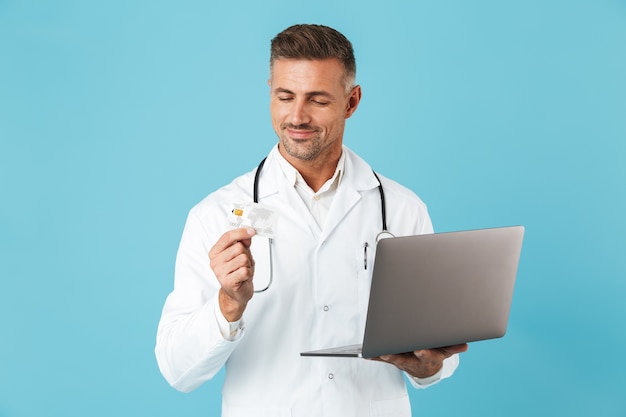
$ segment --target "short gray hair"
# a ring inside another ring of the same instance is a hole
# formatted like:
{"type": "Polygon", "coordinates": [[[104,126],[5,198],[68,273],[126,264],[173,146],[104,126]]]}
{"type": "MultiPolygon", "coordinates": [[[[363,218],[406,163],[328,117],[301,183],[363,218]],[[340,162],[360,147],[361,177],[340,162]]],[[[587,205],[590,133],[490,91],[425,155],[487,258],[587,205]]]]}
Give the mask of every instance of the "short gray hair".
{"type": "Polygon", "coordinates": [[[354,86],[356,75],[356,63],[351,42],[342,34],[336,30],[322,25],[298,24],[285,29],[273,38],[271,42],[270,69],[270,76],[273,69],[274,62],[279,59],[296,59],[319,60],[335,58],[341,62],[344,68],[343,82],[347,95],[354,86]]]}

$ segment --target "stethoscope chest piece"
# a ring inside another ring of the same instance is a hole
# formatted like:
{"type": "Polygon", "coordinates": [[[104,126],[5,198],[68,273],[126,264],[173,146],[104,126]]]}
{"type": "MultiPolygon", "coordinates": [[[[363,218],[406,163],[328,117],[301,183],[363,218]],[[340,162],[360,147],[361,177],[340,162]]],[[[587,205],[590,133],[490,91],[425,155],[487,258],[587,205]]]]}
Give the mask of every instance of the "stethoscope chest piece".
{"type": "Polygon", "coordinates": [[[390,232],[386,230],[382,230],[384,231],[379,232],[376,237],[376,242],[379,242],[380,240],[390,238],[394,238],[395,236],[390,232]]]}

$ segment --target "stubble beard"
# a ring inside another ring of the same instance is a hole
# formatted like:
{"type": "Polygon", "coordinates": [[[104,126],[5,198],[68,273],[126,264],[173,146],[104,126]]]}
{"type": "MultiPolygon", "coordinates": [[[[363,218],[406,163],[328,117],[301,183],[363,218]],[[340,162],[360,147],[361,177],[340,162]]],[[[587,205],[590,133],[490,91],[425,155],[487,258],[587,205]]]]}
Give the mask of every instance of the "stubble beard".
{"type": "Polygon", "coordinates": [[[292,157],[299,160],[306,161],[310,161],[315,159],[319,155],[321,150],[318,141],[306,144],[295,144],[291,142],[291,139],[287,138],[281,136],[281,145],[287,154],[292,157]]]}
{"type": "Polygon", "coordinates": [[[302,161],[311,161],[317,158],[321,154],[323,153],[324,148],[322,144],[321,132],[317,131],[316,137],[303,141],[294,140],[287,135],[285,126],[283,126],[281,133],[279,136],[281,146],[289,156],[302,161]]]}

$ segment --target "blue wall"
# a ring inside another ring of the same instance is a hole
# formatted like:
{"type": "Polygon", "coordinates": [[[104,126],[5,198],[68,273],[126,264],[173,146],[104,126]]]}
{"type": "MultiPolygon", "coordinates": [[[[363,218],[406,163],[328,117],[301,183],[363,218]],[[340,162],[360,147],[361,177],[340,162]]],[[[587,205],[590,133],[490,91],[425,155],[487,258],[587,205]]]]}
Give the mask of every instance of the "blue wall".
{"type": "Polygon", "coordinates": [[[172,288],[174,256],[187,211],[206,194],[257,164],[276,141],[269,120],[267,78],[269,39],[285,27],[298,22],[324,23],[343,31],[355,45],[364,97],[359,111],[348,123],[345,142],[381,172],[411,187],[428,203],[437,231],[517,224],[525,225],[527,230],[508,334],[503,339],[472,344],[454,378],[425,391],[411,393],[415,415],[625,416],[626,270],[623,258],[626,245],[626,1],[617,0],[357,2],[319,1],[223,2],[193,1],[0,1],[0,417],[47,416],[182,416],[219,415],[221,378],[187,395],[169,388],[158,372],[152,351],[163,300],[172,288]]]}

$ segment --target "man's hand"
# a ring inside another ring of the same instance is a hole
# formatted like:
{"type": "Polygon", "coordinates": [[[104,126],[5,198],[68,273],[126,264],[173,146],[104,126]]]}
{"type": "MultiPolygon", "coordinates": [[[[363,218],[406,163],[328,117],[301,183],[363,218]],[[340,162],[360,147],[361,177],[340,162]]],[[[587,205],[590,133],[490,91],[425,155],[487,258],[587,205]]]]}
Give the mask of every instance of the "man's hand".
{"type": "Polygon", "coordinates": [[[226,319],[230,322],[238,321],[242,316],[248,302],[252,297],[254,292],[253,279],[255,263],[250,251],[251,240],[256,231],[252,228],[240,228],[225,232],[209,251],[210,265],[221,285],[219,296],[219,306],[226,319]]]}
{"type": "Polygon", "coordinates": [[[403,371],[415,377],[422,378],[427,378],[437,373],[443,367],[443,360],[457,353],[465,352],[468,348],[468,344],[462,344],[440,348],[419,350],[401,354],[385,355],[372,359],[376,360],[386,362],[394,365],[403,371]]]}

